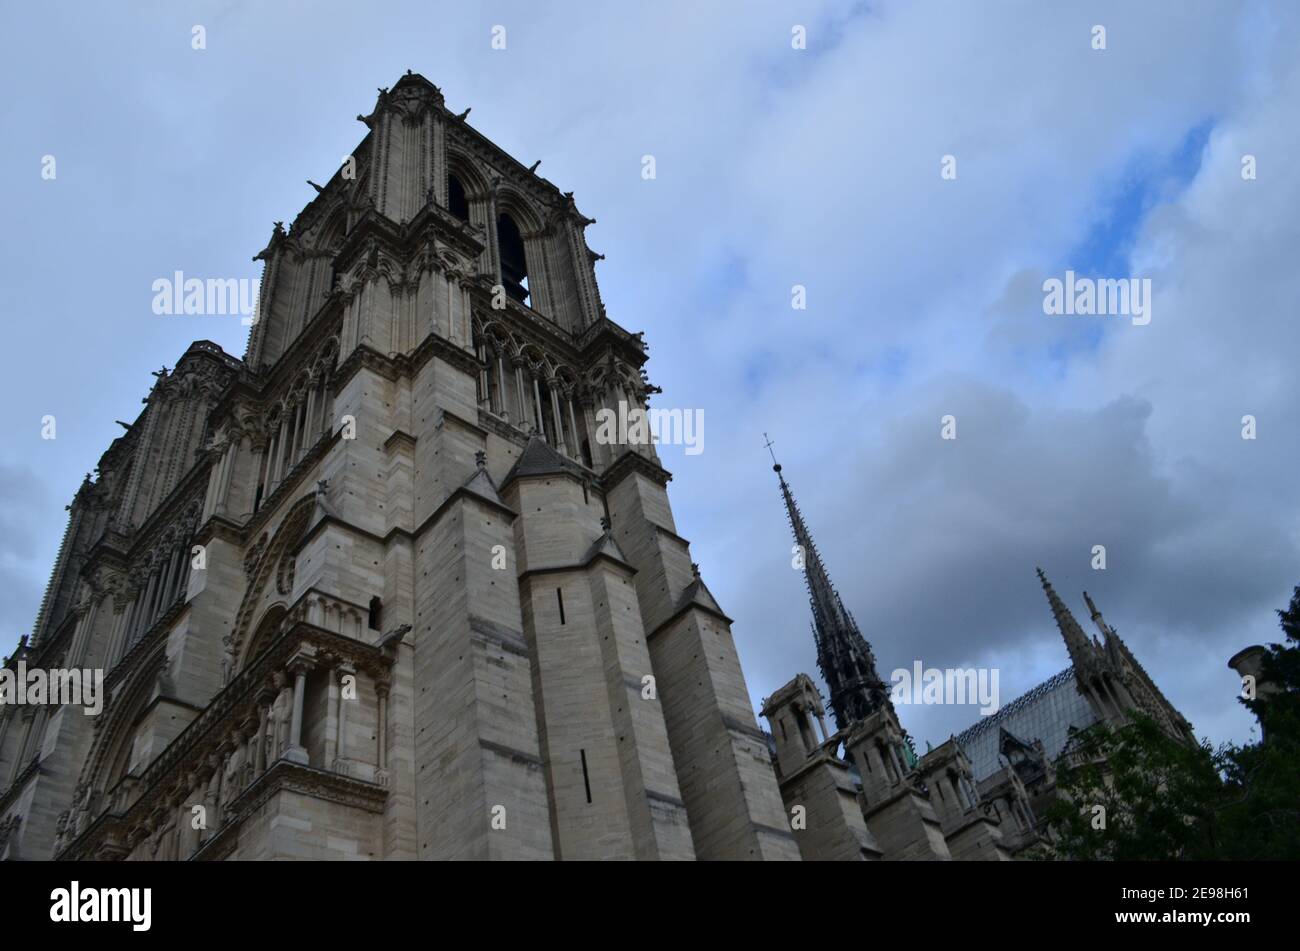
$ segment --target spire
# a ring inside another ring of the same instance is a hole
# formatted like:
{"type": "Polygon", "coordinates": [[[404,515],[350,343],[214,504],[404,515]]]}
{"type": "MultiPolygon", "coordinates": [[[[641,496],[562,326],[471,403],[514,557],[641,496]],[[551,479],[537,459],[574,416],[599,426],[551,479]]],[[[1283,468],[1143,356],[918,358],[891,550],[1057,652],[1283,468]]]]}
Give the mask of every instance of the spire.
{"type": "Polygon", "coordinates": [[[843,730],[890,704],[888,687],[877,672],[873,652],[831,582],[788,484],[783,477],[781,465],[774,458],[773,470],[777,473],[795,541],[803,552],[804,568],[813,616],[812,631],[817,650],[819,668],[830,692],[830,704],[837,728],[843,730]]]}
{"type": "Polygon", "coordinates": [[[1090,597],[1088,592],[1084,591],[1083,596],[1089,610],[1091,618],[1097,628],[1104,638],[1108,641],[1115,635],[1113,629],[1108,626],[1102,615],[1090,597]]]}
{"type": "Polygon", "coordinates": [[[1054,617],[1067,647],[1072,664],[1076,670],[1081,672],[1091,665],[1093,657],[1092,647],[1086,634],[1064,603],[1054,590],[1041,568],[1037,568],[1037,573],[1047,597],[1054,617]]]}

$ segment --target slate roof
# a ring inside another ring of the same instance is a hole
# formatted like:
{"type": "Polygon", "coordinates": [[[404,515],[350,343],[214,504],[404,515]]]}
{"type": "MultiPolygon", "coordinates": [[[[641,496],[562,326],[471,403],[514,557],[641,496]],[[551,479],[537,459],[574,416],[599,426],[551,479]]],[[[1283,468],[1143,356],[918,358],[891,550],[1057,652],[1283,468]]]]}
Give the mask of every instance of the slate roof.
{"type": "Polygon", "coordinates": [[[517,478],[558,474],[568,474],[581,475],[581,470],[574,464],[567,460],[544,439],[537,435],[533,435],[522,453],[500,484],[504,487],[517,478]]]}

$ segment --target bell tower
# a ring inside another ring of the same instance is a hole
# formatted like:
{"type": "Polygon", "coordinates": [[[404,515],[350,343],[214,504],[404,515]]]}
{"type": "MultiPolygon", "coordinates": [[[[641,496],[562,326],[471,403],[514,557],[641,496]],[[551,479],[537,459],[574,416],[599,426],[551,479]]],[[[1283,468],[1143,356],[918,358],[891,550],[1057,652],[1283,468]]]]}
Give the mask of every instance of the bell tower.
{"type": "MultiPolygon", "coordinates": [[[[585,234],[591,224],[572,197],[489,141],[425,78],[408,71],[359,118],[365,133],[292,222],[276,222],[260,253],[264,275],[243,361],[199,347],[164,384],[190,400],[152,443],[153,415],[137,422],[104,461],[87,499],[120,484],[115,561],[105,562],[101,516],[78,517],[44,615],[61,631],[38,643],[109,651],[107,729],[55,749],[40,768],[69,791],[39,804],[48,835],[31,815],[0,817],[34,857],[550,859],[799,859],[765,743],[754,717],[731,628],[675,524],[655,445],[600,432],[597,413],[643,410],[657,390],[646,375],[646,344],[606,316],[585,234]],[[191,835],[172,820],[195,803],[217,817],[209,831],[191,835]],[[187,575],[180,554],[199,547],[204,564],[187,575]],[[120,619],[103,604],[123,584],[120,619]],[[85,603],[83,623],[68,608],[85,603]]],[[[34,782],[29,750],[42,750],[46,719],[0,723],[0,762],[20,785],[34,782]]]]}

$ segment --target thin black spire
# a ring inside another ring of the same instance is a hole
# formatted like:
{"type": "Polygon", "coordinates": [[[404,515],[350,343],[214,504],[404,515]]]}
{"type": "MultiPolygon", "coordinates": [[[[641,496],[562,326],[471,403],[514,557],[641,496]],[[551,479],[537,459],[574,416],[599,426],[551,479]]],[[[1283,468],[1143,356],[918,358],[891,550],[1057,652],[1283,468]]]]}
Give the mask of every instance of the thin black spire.
{"type": "Polygon", "coordinates": [[[805,576],[813,615],[812,631],[817,650],[819,668],[830,692],[829,701],[837,728],[842,730],[867,717],[890,703],[888,685],[879,677],[873,652],[831,582],[788,484],[782,474],[782,466],[774,458],[773,469],[777,474],[795,540],[803,552],[805,576]]]}

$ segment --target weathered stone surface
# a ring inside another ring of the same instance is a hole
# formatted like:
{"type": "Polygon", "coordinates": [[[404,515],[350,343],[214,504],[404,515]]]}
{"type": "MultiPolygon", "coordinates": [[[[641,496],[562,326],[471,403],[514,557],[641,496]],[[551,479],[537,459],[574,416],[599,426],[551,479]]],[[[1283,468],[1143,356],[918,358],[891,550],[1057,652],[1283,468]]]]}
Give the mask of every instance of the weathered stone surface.
{"type": "Polygon", "coordinates": [[[595,440],[594,415],[603,407],[646,404],[645,345],[605,317],[583,231],[588,223],[569,196],[527,171],[447,111],[433,84],[410,73],[378,97],[352,176],[335,175],[287,229],[277,224],[265,249],[261,304],[242,361],[199,341],[154,386],[141,416],[109,449],[72,504],[69,528],[32,641],[11,662],[104,668],[110,697],[95,720],[70,707],[0,712],[0,857],[123,859],[618,859],[797,858],[763,738],[754,721],[729,623],[691,567],[687,543],[677,534],[652,446],[606,446],[595,440]]]}

